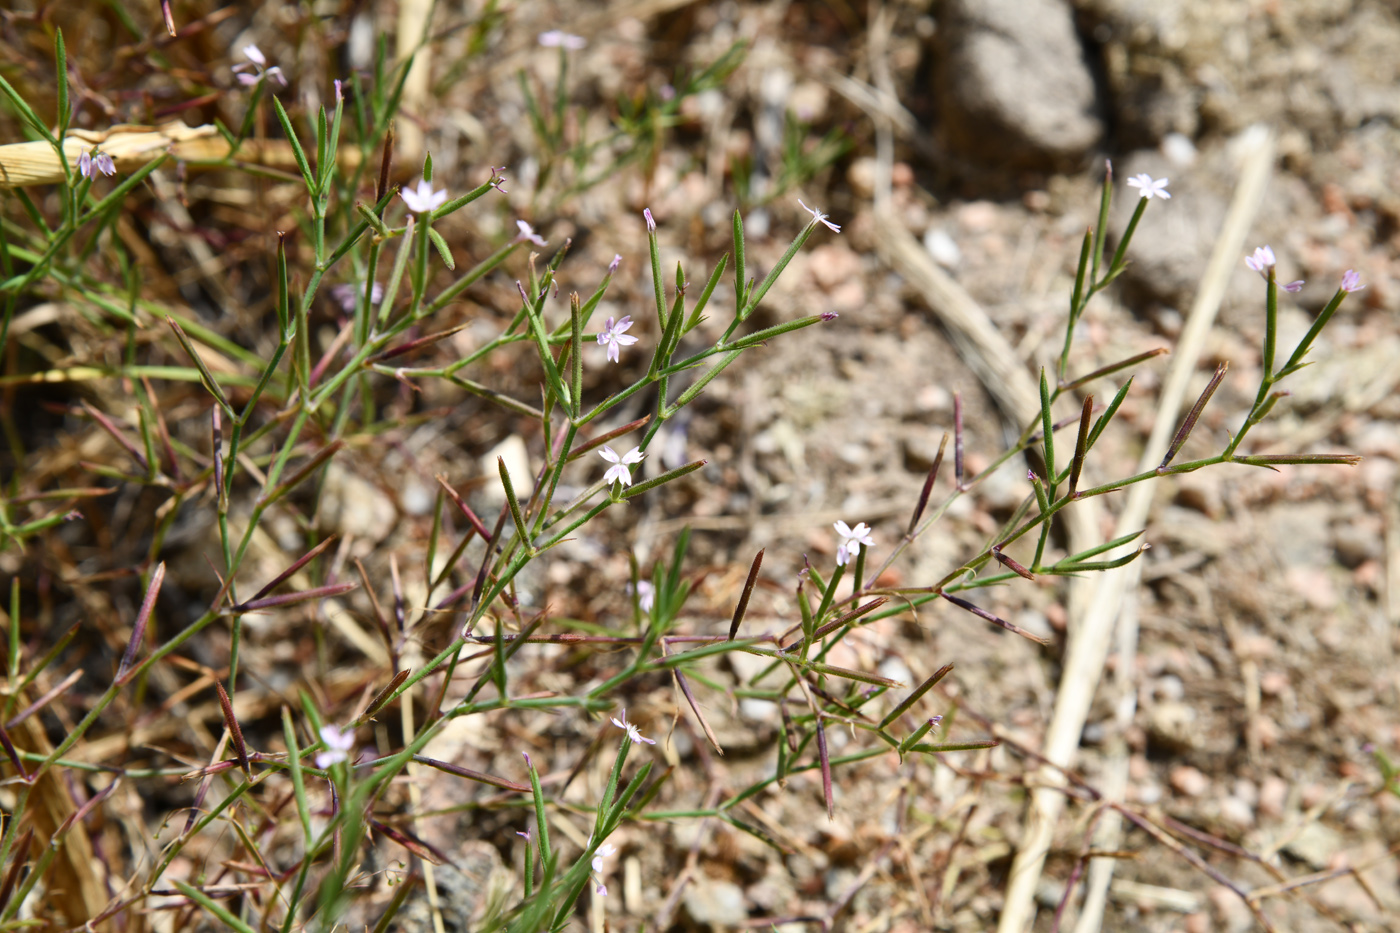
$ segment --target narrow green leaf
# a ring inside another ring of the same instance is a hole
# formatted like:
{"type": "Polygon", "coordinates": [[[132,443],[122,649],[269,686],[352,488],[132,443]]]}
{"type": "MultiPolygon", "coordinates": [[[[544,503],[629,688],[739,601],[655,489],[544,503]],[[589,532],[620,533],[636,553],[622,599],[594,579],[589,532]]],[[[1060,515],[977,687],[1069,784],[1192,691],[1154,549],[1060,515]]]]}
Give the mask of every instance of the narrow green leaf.
{"type": "Polygon", "coordinates": [[[299,749],[290,711],[285,705],[282,710],[285,743],[287,747],[289,771],[292,779],[298,814],[303,828],[305,844],[309,850],[313,836],[310,818],[310,814],[302,771],[299,749]]]}
{"type": "Polygon", "coordinates": [[[69,88],[67,58],[65,43],[62,30],[58,29],[56,33],[55,47],[57,90],[57,118],[55,122],[59,129],[58,137],[61,142],[66,133],[70,119],[69,88]]]}
{"type": "Polygon", "coordinates": [[[292,148],[294,157],[303,178],[309,194],[314,194],[316,188],[314,180],[307,158],[288,115],[280,102],[275,95],[270,95],[272,100],[277,117],[292,148]]]}

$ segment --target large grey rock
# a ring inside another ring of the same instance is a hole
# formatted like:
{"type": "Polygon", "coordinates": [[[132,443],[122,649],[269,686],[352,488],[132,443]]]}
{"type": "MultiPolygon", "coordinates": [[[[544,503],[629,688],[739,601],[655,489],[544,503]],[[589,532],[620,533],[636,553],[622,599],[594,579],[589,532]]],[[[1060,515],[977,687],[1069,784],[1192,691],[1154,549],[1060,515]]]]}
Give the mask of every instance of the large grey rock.
{"type": "Polygon", "coordinates": [[[936,89],[947,145],[959,152],[1003,167],[1045,169],[1074,166],[1099,140],[1105,127],[1098,113],[1095,85],[1075,28],[1071,8],[1062,0],[946,0],[940,5],[937,45],[936,89]]]}

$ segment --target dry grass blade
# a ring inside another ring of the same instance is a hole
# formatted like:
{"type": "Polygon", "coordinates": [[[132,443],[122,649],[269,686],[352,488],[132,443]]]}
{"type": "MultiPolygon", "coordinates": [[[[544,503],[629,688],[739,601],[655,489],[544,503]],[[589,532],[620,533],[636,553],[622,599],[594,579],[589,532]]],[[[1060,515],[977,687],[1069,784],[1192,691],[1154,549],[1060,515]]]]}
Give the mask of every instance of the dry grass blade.
{"type": "Polygon", "coordinates": [[[397,672],[389,683],[378,692],[358,719],[362,721],[373,717],[383,706],[394,692],[412,672],[408,669],[397,672]]]}
{"type": "Polygon", "coordinates": [[[163,561],[157,567],[153,574],[135,623],[132,634],[118,668],[116,678],[118,682],[123,681],[134,664],[136,653],[144,637],[147,626],[166,573],[166,565],[163,561]]]}
{"type": "Polygon", "coordinates": [[[415,754],[414,761],[452,775],[505,790],[523,793],[529,793],[533,790],[530,784],[517,782],[487,774],[446,762],[415,754]]]}
{"type": "Polygon", "coordinates": [[[750,599],[758,577],[765,550],[760,548],[752,563],[738,603],[734,612],[728,634],[728,640],[733,641],[741,624],[748,607],[750,599]]]}
{"type": "Polygon", "coordinates": [[[149,464],[145,456],[134,443],[126,437],[111,419],[84,400],[81,403],[82,408],[139,464],[143,472],[149,470],[149,464]]]}
{"type": "Polygon", "coordinates": [[[28,828],[12,850],[11,863],[0,889],[0,912],[6,908],[12,895],[21,870],[28,859],[28,855],[34,836],[34,828],[28,828]]]}
{"type": "Polygon", "coordinates": [[[916,703],[920,698],[945,677],[954,669],[954,663],[949,663],[939,669],[916,688],[888,714],[884,718],[879,724],[880,729],[886,728],[916,703]]]}
{"type": "Polygon", "coordinates": [[[1008,631],[1041,645],[1047,645],[1048,641],[965,600],[951,594],[940,593],[943,598],[969,612],[1008,631]]]}
{"type": "Polygon", "coordinates": [[[1158,469],[1162,470],[1166,468],[1190,435],[1205,407],[1222,381],[1228,369],[1228,362],[1222,362],[1218,366],[1172,440],[1158,469]]]}
{"type": "Polygon", "coordinates": [[[943,459],[949,436],[946,430],[942,436],[938,451],[929,470],[908,527],[906,534],[913,535],[926,508],[943,459]]]}
{"type": "Polygon", "coordinates": [[[337,536],[333,534],[314,547],[255,593],[252,599],[257,600],[266,595],[279,586],[326,549],[335,541],[337,536]]]}
{"type": "Polygon", "coordinates": [[[82,670],[74,670],[63,681],[48,691],[32,704],[5,723],[5,728],[12,729],[19,725],[32,715],[40,711],[50,704],[53,700],[60,696],[80,680],[83,674],[82,670]]]}
{"type": "Polygon", "coordinates": [[[248,754],[241,727],[236,716],[228,694],[220,681],[215,680],[214,684],[223,713],[226,725],[229,731],[240,768],[251,778],[251,770],[248,754]]]}

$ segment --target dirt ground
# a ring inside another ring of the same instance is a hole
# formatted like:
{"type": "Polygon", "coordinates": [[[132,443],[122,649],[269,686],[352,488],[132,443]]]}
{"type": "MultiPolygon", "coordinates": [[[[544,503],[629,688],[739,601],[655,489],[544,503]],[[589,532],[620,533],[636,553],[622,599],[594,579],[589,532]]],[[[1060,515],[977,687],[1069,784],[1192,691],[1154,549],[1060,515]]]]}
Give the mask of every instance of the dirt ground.
{"type": "MultiPolygon", "coordinates": [[[[1400,7],[1380,0],[1079,0],[1064,17],[1089,98],[1078,142],[1045,129],[997,130],[946,68],[978,53],[965,3],[550,3],[507,4],[482,59],[466,58],[481,4],[438,6],[428,96],[407,110],[447,184],[461,191],[504,163],[511,193],[493,209],[457,214],[443,231],[461,265],[522,216],[554,244],[574,238],[561,286],[588,294],[615,253],[625,258],[601,316],[633,313],[643,344],[656,339],[642,208],[659,221],[663,265],[701,283],[728,244],[731,210],[745,210],[751,275],[768,270],[817,205],[843,230],[819,230],[767,300],[760,325],[830,310],[838,319],[777,340],[735,364],[657,444],[710,463],[687,483],[608,515],[523,582],[522,601],[560,617],[614,628],[631,615],[623,591],[632,553],[645,574],[692,527],[688,570],[698,582],[681,627],[692,633],[724,632],[755,551],[767,551],[745,630],[781,632],[796,619],[793,589],[804,559],[831,566],[837,520],[871,524],[879,557],[900,538],[961,392],[970,473],[992,461],[1021,430],[949,341],[937,307],[880,257],[875,193],[888,169],[894,217],[980,306],[1030,373],[1058,360],[1081,236],[1094,220],[1105,157],[1118,178],[1170,176],[1172,199],[1150,205],[1122,282],[1094,300],[1078,330],[1072,374],[1176,342],[1239,176],[1238,141],[1255,124],[1272,129],[1279,157],[1247,242],[1277,252],[1281,280],[1307,280],[1280,308],[1281,345],[1293,345],[1351,268],[1367,285],[1344,304],[1271,420],[1251,434],[1252,451],[1360,453],[1360,466],[1291,466],[1272,472],[1231,465],[1157,482],[1138,586],[1123,617],[1139,634],[1133,659],[1111,650],[1074,773],[1096,788],[1117,749],[1129,753],[1125,802],[1222,876],[1216,878],[1141,827],[1124,830],[1103,928],[1198,933],[1256,928],[1223,876],[1247,890],[1325,874],[1261,903],[1279,930],[1400,930],[1400,786],[1386,791],[1376,752],[1400,759],[1396,624],[1400,623],[1400,328],[1400,7]],[[541,167],[517,76],[552,89],[560,55],[534,41],[548,27],[582,35],[588,46],[570,54],[571,138],[600,136],[621,100],[676,82],[745,41],[744,60],[722,86],[689,99],[653,154],[612,181],[561,201],[532,193],[541,167]],[[827,165],[799,168],[831,132],[850,146],[827,165]],[[888,84],[903,109],[879,103],[888,84]]],[[[1043,648],[942,603],[855,632],[830,660],[915,684],[949,661],[956,669],[923,703],[949,719],[952,739],[1005,738],[991,751],[870,759],[837,769],[835,819],[827,821],[817,773],[798,774],[735,808],[754,833],[711,819],[625,825],[606,898],[590,902],[592,929],[828,928],[869,933],[995,929],[1059,679],[1069,619],[1065,581],[1045,577],[977,592],[981,606],[1049,641],[1043,648]]],[[[540,460],[539,430],[427,382],[418,394],[386,388],[382,404],[429,416],[378,443],[359,444],[328,480],[321,527],[347,534],[375,580],[387,581],[390,553],[403,562],[409,604],[419,588],[436,473],[488,503],[498,453],[540,460]]],[[[702,700],[725,756],[715,756],[668,679],[641,679],[620,698],[673,770],[658,809],[694,809],[772,774],[778,706],[731,692],[760,669],[742,655],[713,664],[702,700]]],[[[423,770],[400,803],[426,813],[414,829],[455,861],[432,869],[446,930],[471,930],[493,892],[518,883],[520,798],[423,770]]],[[[519,780],[526,750],[549,781],[571,780],[560,834],[581,844],[609,762],[591,746],[606,725],[578,714],[465,719],[430,749],[432,757],[519,780]]],[[[1252,402],[1261,367],[1264,287],[1239,257],[1190,396],[1221,361],[1231,368],[1181,459],[1219,451],[1252,402]]],[[[271,691],[289,690],[316,667],[328,705],[355,706],[374,662],[339,626],[288,614],[250,632],[248,652],[271,691]]],[[[52,624],[132,598],[57,570],[71,564],[94,576],[138,563],[147,495],[128,494],[95,533],[69,528],[46,555],[4,556],[6,574],[47,567],[61,598],[52,624]]],[[[881,579],[887,585],[927,585],[979,550],[1031,489],[1020,457],[966,496],[881,579]]],[[[1088,466],[1097,482],[1131,473],[1150,429],[1170,355],[1147,361],[1088,466]]],[[[218,587],[201,555],[215,540],[208,508],[189,506],[169,543],[171,613],[192,612],[218,587]]],[[[583,691],[620,669],[618,658],[545,645],[517,664],[520,689],[583,691]]],[[[1034,931],[1048,931],[1099,810],[1081,798],[1062,817],[1040,886],[1034,931]]],[[[151,219],[150,288],[198,308],[216,304],[173,228],[151,219]]],[[[497,275],[448,312],[454,351],[468,352],[519,305],[512,279],[497,275]]],[[[292,57],[290,11],[245,8],[217,26],[230,49],[253,38],[294,77],[323,63],[292,57]]],[[[192,176],[187,193],[197,224],[251,232],[272,229],[215,176],[192,176]]],[[[232,240],[227,289],[266,308],[254,245],[232,240]]],[[[650,356],[635,353],[606,370],[598,348],[586,387],[599,395],[642,374],[650,356]]],[[[479,378],[523,398],[535,392],[524,356],[506,354],[479,378]]],[[[262,543],[251,576],[276,573],[299,534],[289,521],[262,543]]],[[[386,842],[370,862],[379,906],[410,857],[386,842]]],[[[403,665],[431,656],[446,639],[429,619],[403,665]]],[[[272,699],[251,710],[244,729],[280,736],[272,699]]],[[[833,756],[871,747],[856,730],[831,729],[833,756]]],[[[433,908],[415,895],[403,929],[429,929],[433,908]]],[[[201,664],[226,664],[227,638],[196,648],[201,664]]],[[[1120,185],[1112,229],[1121,230],[1136,199],[1120,185]]],[[[198,735],[173,727],[169,740],[200,758],[198,735]]],[[[224,328],[237,339],[257,339],[246,316],[224,328]]],[[[1085,387],[1104,400],[1121,384],[1115,376],[1085,387]]],[[[385,32],[396,22],[388,7],[371,14],[385,32]]],[[[733,304],[729,276],[712,300],[733,304]]],[[[1106,537],[1117,501],[1102,500],[1106,537]]],[[[178,403],[194,422],[192,389],[178,403]]],[[[53,425],[33,414],[31,437],[53,425]]],[[[644,398],[617,425],[646,413],[644,398]]],[[[1077,896],[1060,925],[1073,929],[1077,896]]]]}

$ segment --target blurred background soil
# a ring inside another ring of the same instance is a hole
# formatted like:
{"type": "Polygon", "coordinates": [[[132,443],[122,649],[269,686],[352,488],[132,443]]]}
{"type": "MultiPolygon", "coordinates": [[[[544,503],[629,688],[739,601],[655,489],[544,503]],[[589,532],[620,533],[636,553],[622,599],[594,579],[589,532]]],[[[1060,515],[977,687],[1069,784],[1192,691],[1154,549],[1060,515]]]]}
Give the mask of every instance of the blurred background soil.
{"type": "MultiPolygon", "coordinates": [[[[560,285],[588,295],[615,253],[624,259],[599,318],[632,313],[643,349],[656,339],[642,207],[661,225],[662,266],[701,284],[729,242],[732,210],[744,207],[751,274],[763,275],[808,218],[796,199],[828,212],[843,232],[819,230],[767,300],[759,326],[822,311],[840,314],[740,360],[654,446],[643,476],[681,458],[710,460],[693,480],[608,513],[523,583],[524,603],[616,629],[631,619],[623,589],[632,552],[645,574],[691,525],[690,568],[700,580],[682,626],[698,634],[724,631],[754,551],[768,548],[746,631],[781,631],[794,622],[796,570],[833,563],[835,519],[872,524],[879,556],[900,537],[961,391],[971,470],[990,462],[1020,432],[950,344],[926,299],[876,256],[877,124],[891,127],[893,215],[977,301],[1032,373],[1058,359],[1080,239],[1094,220],[1105,157],[1119,180],[1140,172],[1170,179],[1171,201],[1152,203],[1133,244],[1129,274],[1091,304],[1078,330],[1073,374],[1176,341],[1238,177],[1238,138],[1257,123],[1275,132],[1279,161],[1249,243],[1275,249],[1281,281],[1307,280],[1281,303],[1282,346],[1299,337],[1351,268],[1368,286],[1345,303],[1273,416],[1245,445],[1257,451],[1357,452],[1360,467],[1216,468],[1158,483],[1136,612],[1140,638],[1131,681],[1105,679],[1085,730],[1078,772],[1093,786],[1111,741],[1131,749],[1128,801],[1262,856],[1200,848],[1213,867],[1248,887],[1349,865],[1369,867],[1264,902],[1283,930],[1400,929],[1400,881],[1388,850],[1400,837],[1400,814],[1370,752],[1400,750],[1395,631],[1400,618],[1400,332],[1400,6],[1381,0],[953,0],[877,3],[630,3],[439,3],[425,87],[399,120],[406,152],[417,133],[450,191],[459,193],[505,164],[510,195],[454,215],[442,228],[460,267],[482,257],[524,217],[554,245],[573,238],[560,285]],[[617,178],[566,199],[535,192],[542,165],[517,73],[540,92],[553,89],[561,58],[535,38],[553,27],[583,36],[588,46],[569,55],[570,139],[603,137],[622,102],[661,92],[745,42],[744,58],[723,86],[689,98],[653,150],[617,178]],[[1137,696],[1130,727],[1113,725],[1124,688],[1137,696]]],[[[834,929],[865,932],[992,929],[1022,825],[1025,787],[1054,700],[1067,616],[1063,581],[1042,579],[980,592],[982,606],[1051,641],[1044,650],[940,604],[856,632],[832,660],[916,684],[947,662],[957,666],[926,712],[956,713],[953,738],[983,737],[994,722],[1020,745],[930,758],[875,758],[837,771],[836,820],[824,819],[819,780],[800,774],[735,811],[785,851],[716,821],[624,826],[606,908],[613,930],[668,917],[676,929],[739,928],[757,919],[833,915],[834,929]]],[[[489,510],[497,455],[540,464],[539,430],[437,383],[383,389],[386,410],[420,418],[381,438],[359,438],[330,472],[315,528],[342,533],[388,600],[389,555],[398,555],[411,608],[439,472],[489,510]]],[[[190,308],[241,343],[264,341],[270,232],[295,224],[291,185],[192,172],[184,191],[203,256],[160,191],[134,221],[152,296],[190,308]]],[[[329,76],[363,64],[363,31],[395,33],[394,4],[209,6],[175,4],[183,22],[209,17],[209,27],[161,48],[225,88],[238,49],[253,41],[292,79],[288,102],[330,95],[329,76]]],[[[118,654],[139,592],[109,579],[142,561],[156,494],[126,490],[35,552],[0,554],[0,570],[30,574],[57,631],[90,613],[118,654]]],[[[681,810],[770,774],[777,707],[708,690],[701,695],[726,756],[715,757],[667,681],[654,678],[619,697],[674,770],[663,804],[681,810]]],[[[416,831],[457,862],[435,868],[448,930],[464,930],[521,858],[522,814],[489,789],[433,773],[416,775],[422,809],[477,806],[420,821],[416,831]]],[[[1254,923],[1237,897],[1139,830],[1126,832],[1105,929],[1235,931],[1254,923]]],[[[248,663],[271,692],[291,690],[316,668],[327,707],[351,709],[385,662],[351,634],[372,612],[362,592],[346,599],[349,622],[286,612],[251,631],[248,663]]],[[[522,749],[556,780],[576,769],[601,725],[584,717],[540,715],[464,720],[431,749],[434,757],[519,780],[522,749]]],[[[1240,261],[1192,389],[1222,360],[1231,370],[1181,458],[1217,452],[1250,405],[1259,374],[1264,289],[1240,261]]],[[[929,584],[976,551],[1030,490],[1020,458],[966,497],[888,572],[886,583],[929,584]]],[[[218,586],[202,555],[218,551],[208,502],[190,504],[167,545],[166,631],[198,612],[218,586]]],[[[73,450],[51,476],[116,450],[92,424],[51,412],[77,395],[9,390],[29,447],[73,450]]],[[[1168,356],[1143,364],[1126,403],[1089,462],[1098,482],[1130,473],[1146,438],[1168,356]]],[[[546,646],[517,662],[520,689],[582,691],[619,669],[619,659],[546,646]]],[[[469,353],[519,307],[512,277],[495,276],[444,313],[443,325],[468,324],[438,356],[469,353]]],[[[82,111],[85,124],[143,122],[181,98],[156,75],[135,78],[82,111]]],[[[1070,806],[1047,864],[1036,930],[1046,930],[1086,836],[1086,808],[1070,806]]],[[[164,405],[177,431],[205,450],[207,405],[196,388],[170,387],[164,405]]],[[[207,696],[150,739],[208,757],[198,731],[218,728],[207,696]]],[[[274,518],[249,578],[267,579],[299,552],[297,524],[274,518]]],[[[538,394],[527,355],[506,353],[472,377],[526,399],[538,394]]],[[[642,374],[650,353],[625,350],[619,372],[593,349],[587,391],[600,395],[642,374]]],[[[17,333],[26,355],[83,356],[86,335],[35,328],[17,333]]],[[[606,753],[584,767],[566,797],[589,807],[606,775],[606,753]]],[[[428,619],[402,662],[411,668],[447,641],[445,626],[428,619]]],[[[280,734],[275,696],[249,701],[247,731],[280,734]]],[[[710,676],[725,687],[757,672],[743,655],[716,664],[710,676]]],[[[704,334],[720,334],[734,292],[727,276],[704,334]]],[[[231,92],[187,122],[242,116],[231,92]]],[[[227,665],[227,637],[193,649],[202,664],[227,665]]],[[[867,746],[850,731],[831,729],[833,755],[867,746]]],[[[1120,231],[1136,199],[1120,187],[1112,227],[1120,231]]],[[[409,855],[385,842],[377,868],[403,866],[409,855]]],[[[69,54],[100,59],[90,32],[69,54]]],[[[12,42],[38,42],[6,13],[12,42]]],[[[164,806],[183,805],[189,790],[172,786],[164,806]]],[[[646,398],[607,427],[645,414],[646,398]]],[[[1106,400],[1117,380],[1085,387],[1106,400]]],[[[407,924],[431,922],[423,900],[407,924]]],[[[155,30],[155,7],[133,12],[155,30]]]]}

